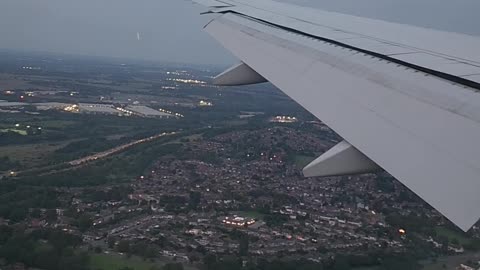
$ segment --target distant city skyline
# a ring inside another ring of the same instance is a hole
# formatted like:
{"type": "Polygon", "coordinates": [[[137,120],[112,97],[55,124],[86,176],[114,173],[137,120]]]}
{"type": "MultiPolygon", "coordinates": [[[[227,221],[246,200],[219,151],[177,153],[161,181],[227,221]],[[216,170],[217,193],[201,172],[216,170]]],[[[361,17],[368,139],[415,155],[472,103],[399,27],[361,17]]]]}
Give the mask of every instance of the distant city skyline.
{"type": "MultiPolygon", "coordinates": [[[[114,57],[185,63],[212,65],[227,65],[237,60],[201,29],[212,17],[199,15],[205,8],[187,1],[169,0],[145,0],[140,3],[126,0],[80,1],[48,0],[41,1],[29,0],[18,0],[14,1],[1,1],[0,6],[0,49],[8,49],[114,57]]],[[[473,0],[443,1],[439,0],[425,0],[421,1],[409,0],[362,0],[340,0],[336,1],[324,0],[291,0],[287,2],[338,12],[431,28],[480,36],[480,18],[476,15],[480,7],[480,2],[473,0]]]]}

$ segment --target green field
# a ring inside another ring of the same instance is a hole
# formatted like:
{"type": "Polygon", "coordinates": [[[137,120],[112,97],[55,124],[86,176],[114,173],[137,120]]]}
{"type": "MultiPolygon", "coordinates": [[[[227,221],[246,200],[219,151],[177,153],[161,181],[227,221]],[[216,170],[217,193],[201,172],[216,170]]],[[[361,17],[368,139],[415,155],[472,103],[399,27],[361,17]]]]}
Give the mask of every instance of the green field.
{"type": "Polygon", "coordinates": [[[44,120],[46,121],[42,121],[38,124],[40,125],[44,128],[51,129],[58,129],[65,128],[69,126],[73,125],[77,122],[73,121],[65,120],[44,120]]]}
{"type": "Polygon", "coordinates": [[[457,269],[457,268],[460,264],[464,264],[468,262],[469,261],[476,262],[480,260],[480,253],[468,253],[466,254],[440,257],[435,261],[427,261],[422,263],[423,267],[422,269],[425,270],[451,269],[457,269]],[[445,269],[444,267],[445,264],[445,269]]]}
{"type": "Polygon", "coordinates": [[[66,145],[70,141],[66,141],[58,143],[46,143],[30,144],[18,145],[0,146],[0,156],[8,156],[12,160],[20,162],[21,165],[26,168],[30,168],[45,165],[49,161],[48,157],[56,150],[66,145]]]}
{"type": "Polygon", "coordinates": [[[464,245],[469,244],[471,241],[471,239],[469,238],[464,234],[460,232],[457,232],[447,228],[443,227],[436,227],[435,230],[438,236],[444,236],[448,238],[450,242],[454,239],[455,239],[460,243],[458,244],[464,245]]]}
{"type": "Polygon", "coordinates": [[[161,266],[161,264],[157,263],[150,262],[149,260],[144,260],[138,257],[133,256],[128,258],[124,255],[115,254],[94,254],[90,256],[90,268],[92,269],[113,270],[117,270],[122,268],[127,267],[137,270],[149,270],[155,266],[161,266]]]}
{"type": "MultiPolygon", "coordinates": [[[[113,253],[107,254],[91,254],[89,263],[90,269],[114,270],[118,270],[126,267],[131,268],[135,270],[142,270],[161,269],[162,266],[172,261],[160,259],[155,259],[155,263],[149,260],[145,260],[139,257],[135,256],[128,257],[125,255],[121,255],[117,253],[113,253]]],[[[191,265],[184,265],[184,270],[198,270],[197,268],[191,265]]]]}
{"type": "Polygon", "coordinates": [[[27,134],[27,132],[25,130],[11,129],[0,129],[0,132],[14,132],[24,136],[28,135],[27,134]]]}
{"type": "Polygon", "coordinates": [[[296,166],[300,169],[302,169],[308,164],[316,158],[314,157],[302,155],[296,155],[295,158],[295,162],[296,166]]]}

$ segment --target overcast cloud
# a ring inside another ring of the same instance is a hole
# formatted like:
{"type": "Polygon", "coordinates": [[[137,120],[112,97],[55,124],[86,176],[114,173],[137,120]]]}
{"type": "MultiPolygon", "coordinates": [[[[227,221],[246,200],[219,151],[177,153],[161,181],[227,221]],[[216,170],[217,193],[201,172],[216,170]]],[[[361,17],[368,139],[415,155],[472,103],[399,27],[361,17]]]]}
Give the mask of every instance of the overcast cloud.
{"type": "MultiPolygon", "coordinates": [[[[198,15],[206,9],[185,0],[32,0],[0,0],[0,48],[106,56],[134,58],[186,63],[224,65],[234,61],[233,57],[216,43],[213,39],[201,30],[211,17],[198,15]],[[137,32],[140,32],[140,40],[137,39],[137,32]]],[[[480,1],[476,0],[285,0],[294,3],[339,12],[432,28],[480,36],[480,1]]]]}

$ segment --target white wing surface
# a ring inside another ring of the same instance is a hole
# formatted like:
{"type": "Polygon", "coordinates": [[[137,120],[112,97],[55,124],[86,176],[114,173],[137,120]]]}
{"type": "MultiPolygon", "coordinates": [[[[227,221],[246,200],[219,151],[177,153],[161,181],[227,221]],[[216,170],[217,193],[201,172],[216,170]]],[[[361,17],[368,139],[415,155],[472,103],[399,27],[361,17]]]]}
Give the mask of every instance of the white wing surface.
{"type": "Polygon", "coordinates": [[[480,116],[480,38],[328,12],[265,0],[195,0],[211,8],[211,13],[218,13],[218,17],[205,26],[205,30],[243,62],[223,73],[215,81],[225,85],[269,81],[279,88],[338,133],[345,141],[305,168],[305,175],[316,176],[360,172],[382,168],[391,174],[462,229],[467,231],[480,217],[480,116]]]}

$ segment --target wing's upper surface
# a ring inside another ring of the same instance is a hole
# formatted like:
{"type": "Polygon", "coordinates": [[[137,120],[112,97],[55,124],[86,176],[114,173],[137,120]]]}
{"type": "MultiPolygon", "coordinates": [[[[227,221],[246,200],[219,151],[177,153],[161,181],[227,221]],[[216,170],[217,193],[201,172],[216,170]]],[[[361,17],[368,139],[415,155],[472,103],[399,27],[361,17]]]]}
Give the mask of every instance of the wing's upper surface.
{"type": "MultiPolygon", "coordinates": [[[[208,32],[249,67],[232,70],[248,70],[271,82],[328,125],[358,150],[354,156],[367,155],[366,163],[374,162],[391,174],[464,230],[468,230],[480,217],[480,178],[480,92],[480,39],[475,37],[385,22],[289,5],[266,0],[195,0],[212,8],[212,12],[221,14],[204,28],[208,32]]],[[[329,160],[351,160],[347,158],[332,158],[330,153],[329,160]]],[[[350,149],[347,144],[343,149],[350,149]]]]}

